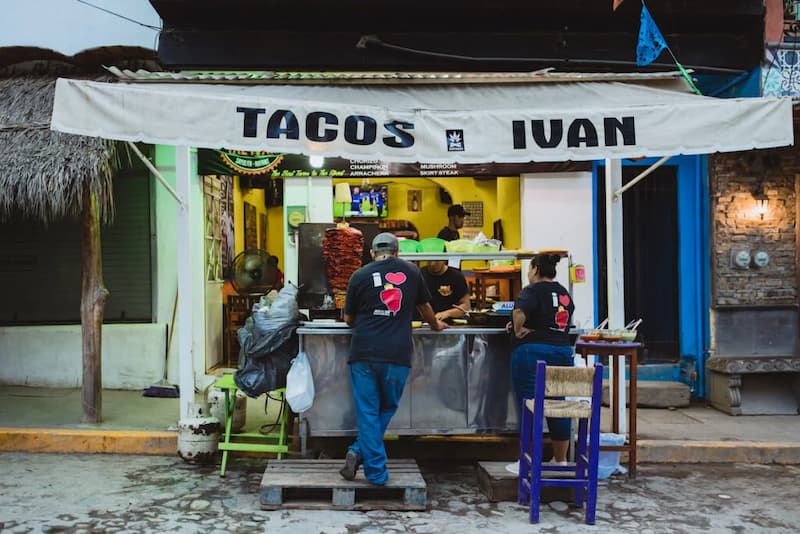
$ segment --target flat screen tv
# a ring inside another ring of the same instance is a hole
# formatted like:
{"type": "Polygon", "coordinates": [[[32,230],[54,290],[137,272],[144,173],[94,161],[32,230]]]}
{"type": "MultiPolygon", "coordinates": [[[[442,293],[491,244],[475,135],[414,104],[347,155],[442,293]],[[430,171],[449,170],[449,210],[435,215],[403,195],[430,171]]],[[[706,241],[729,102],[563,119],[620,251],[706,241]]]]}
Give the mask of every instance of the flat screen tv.
{"type": "Polygon", "coordinates": [[[352,201],[349,203],[334,202],[334,217],[346,217],[350,218],[363,217],[388,217],[388,186],[383,184],[369,185],[351,185],[350,190],[352,201]]]}

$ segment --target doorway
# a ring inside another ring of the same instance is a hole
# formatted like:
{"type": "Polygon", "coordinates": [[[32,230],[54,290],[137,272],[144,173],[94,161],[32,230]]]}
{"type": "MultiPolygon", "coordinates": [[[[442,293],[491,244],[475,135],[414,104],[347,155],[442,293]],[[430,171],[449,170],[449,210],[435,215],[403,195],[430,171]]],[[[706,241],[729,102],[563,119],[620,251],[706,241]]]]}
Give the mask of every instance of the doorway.
{"type": "MultiPolygon", "coordinates": [[[[678,227],[678,167],[665,165],[657,169],[649,176],[623,194],[623,227],[625,318],[626,323],[639,318],[645,319],[638,329],[645,348],[641,357],[643,363],[677,363],[680,359],[680,297],[678,271],[679,238],[678,227]]],[[[598,318],[607,317],[607,285],[605,227],[606,218],[604,201],[605,195],[604,166],[597,166],[596,184],[598,283],[598,318]]],[[[622,166],[622,183],[627,184],[647,167],[635,166],[622,166]]]]}

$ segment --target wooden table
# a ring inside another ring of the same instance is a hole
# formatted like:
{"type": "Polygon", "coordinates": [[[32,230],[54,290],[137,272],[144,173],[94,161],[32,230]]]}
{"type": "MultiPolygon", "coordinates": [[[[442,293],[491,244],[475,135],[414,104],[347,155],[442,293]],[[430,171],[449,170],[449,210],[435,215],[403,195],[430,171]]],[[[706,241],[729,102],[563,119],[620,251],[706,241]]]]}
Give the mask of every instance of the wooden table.
{"type": "Polygon", "coordinates": [[[635,478],[636,474],[637,420],[637,387],[638,351],[642,347],[642,343],[608,342],[589,342],[577,341],[576,350],[585,360],[588,355],[609,356],[609,376],[611,377],[613,386],[609,396],[609,405],[612,415],[612,432],[619,433],[619,411],[616,406],[619,395],[619,384],[625,384],[624,366],[616,365],[614,356],[622,356],[630,359],[630,397],[628,413],[628,438],[626,444],[619,446],[600,445],[600,449],[607,451],[627,451],[629,456],[628,467],[630,478],[635,478]]]}
{"type": "Polygon", "coordinates": [[[501,271],[497,272],[489,270],[473,270],[472,273],[475,279],[476,287],[476,305],[477,309],[482,309],[486,307],[486,286],[488,280],[503,280],[508,281],[508,300],[515,300],[521,289],[521,273],[520,268],[512,271],[501,271]]]}

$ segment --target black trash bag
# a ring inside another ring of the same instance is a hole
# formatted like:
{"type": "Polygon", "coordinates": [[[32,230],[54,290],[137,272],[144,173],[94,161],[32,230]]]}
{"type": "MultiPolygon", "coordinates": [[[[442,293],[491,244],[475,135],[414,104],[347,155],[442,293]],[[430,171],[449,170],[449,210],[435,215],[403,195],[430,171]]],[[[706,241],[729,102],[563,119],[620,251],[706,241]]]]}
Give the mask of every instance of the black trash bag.
{"type": "Polygon", "coordinates": [[[240,329],[237,334],[241,349],[248,357],[259,359],[264,357],[276,350],[286,342],[294,332],[303,317],[298,314],[290,321],[269,332],[260,332],[252,316],[245,321],[245,326],[240,329]]]}
{"type": "Polygon", "coordinates": [[[256,398],[267,392],[286,387],[286,378],[293,358],[297,355],[299,342],[295,328],[287,329],[289,335],[283,343],[270,352],[262,355],[248,354],[243,346],[240,352],[238,369],[234,375],[234,380],[238,388],[252,398],[256,398]]]}
{"type": "Polygon", "coordinates": [[[237,333],[241,349],[239,356],[238,369],[234,376],[234,380],[237,386],[250,397],[256,398],[265,393],[285,386],[287,373],[292,360],[298,353],[298,339],[296,328],[304,317],[298,313],[296,300],[297,290],[293,285],[287,285],[280,292],[269,310],[263,312],[256,306],[251,317],[247,319],[244,326],[237,333]]]}

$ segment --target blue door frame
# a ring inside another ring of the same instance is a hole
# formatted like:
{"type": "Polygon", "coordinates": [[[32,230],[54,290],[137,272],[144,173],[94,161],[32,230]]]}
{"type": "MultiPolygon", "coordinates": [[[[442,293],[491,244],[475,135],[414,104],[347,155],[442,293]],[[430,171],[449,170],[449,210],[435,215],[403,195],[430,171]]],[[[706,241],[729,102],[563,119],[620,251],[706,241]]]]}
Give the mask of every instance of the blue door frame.
{"type": "MultiPolygon", "coordinates": [[[[676,167],[677,177],[678,235],[679,332],[680,363],[652,372],[642,369],[640,374],[642,378],[660,380],[681,380],[693,387],[693,396],[704,397],[706,393],[704,369],[709,343],[710,270],[709,257],[709,201],[707,156],[674,156],[663,165],[676,167]]],[[[597,198],[597,180],[605,178],[598,175],[598,169],[604,165],[604,161],[595,161],[593,165],[593,219],[595,223],[593,243],[594,264],[598,264],[598,239],[605,239],[605,230],[597,228],[597,205],[605,200],[597,198]]],[[[657,162],[656,157],[638,161],[623,160],[621,165],[646,168],[657,162]]],[[[599,268],[594,270],[596,292],[607,290],[599,287],[599,268]]],[[[595,318],[599,316],[597,293],[595,299],[595,318]]]]}

